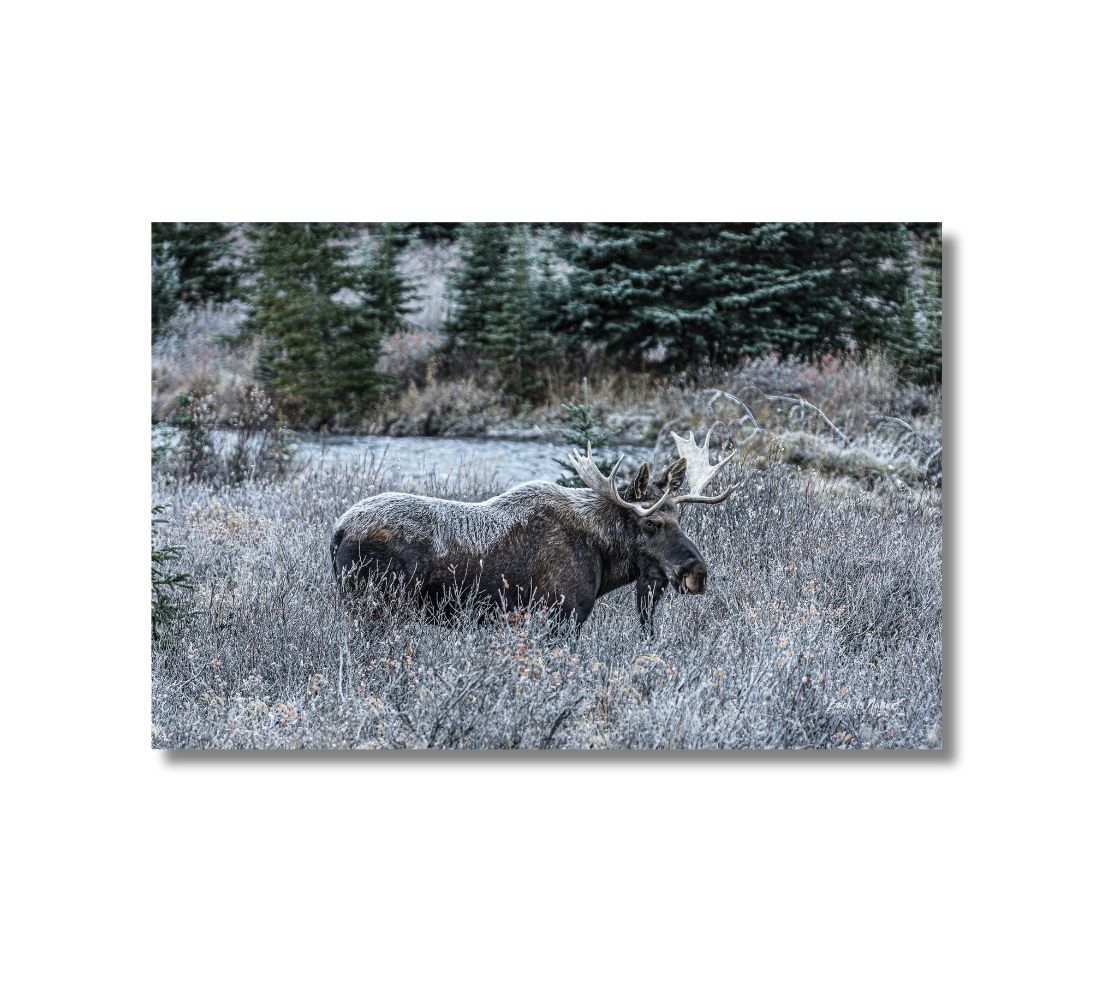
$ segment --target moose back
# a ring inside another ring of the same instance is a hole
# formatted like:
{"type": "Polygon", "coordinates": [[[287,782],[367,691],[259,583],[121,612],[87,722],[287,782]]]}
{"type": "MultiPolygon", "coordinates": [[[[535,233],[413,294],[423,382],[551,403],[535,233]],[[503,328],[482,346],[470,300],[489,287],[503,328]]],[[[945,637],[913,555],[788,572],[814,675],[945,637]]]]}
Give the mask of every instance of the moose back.
{"type": "Polygon", "coordinates": [[[526,482],[484,502],[471,503],[399,493],[384,493],[361,500],[342,515],[335,526],[330,547],[334,574],[347,590],[363,590],[371,581],[395,578],[411,586],[422,601],[439,606],[468,594],[500,607],[518,607],[537,601],[582,625],[600,597],[620,587],[635,583],[637,612],[643,625],[651,625],[653,610],[666,586],[691,595],[705,592],[708,569],[698,549],[678,524],[682,507],[690,503],[722,504],[741,483],[708,497],[703,488],[735,455],[714,464],[709,463],[710,430],[703,444],[673,435],[680,456],[651,481],[649,465],[643,465],[630,483],[617,484],[620,460],[606,477],[595,464],[589,446],[586,455],[573,454],[569,459],[586,488],[572,489],[545,482],[526,482]]]}

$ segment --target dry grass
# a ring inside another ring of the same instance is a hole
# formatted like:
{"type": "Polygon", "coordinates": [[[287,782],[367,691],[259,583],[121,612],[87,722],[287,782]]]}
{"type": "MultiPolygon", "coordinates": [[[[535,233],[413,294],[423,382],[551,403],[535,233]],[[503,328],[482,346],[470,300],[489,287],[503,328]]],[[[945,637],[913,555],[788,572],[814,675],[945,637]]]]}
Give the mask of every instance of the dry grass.
{"type": "MultiPolygon", "coordinates": [[[[164,462],[153,486],[154,502],[170,504],[158,543],[179,545],[197,587],[183,598],[191,614],[163,634],[153,650],[153,745],[163,747],[925,748],[939,745],[941,728],[940,395],[901,382],[885,360],[873,356],[828,358],[813,364],[765,358],[678,378],[592,371],[591,390],[601,421],[618,441],[644,442],[656,459],[668,455],[669,432],[708,427],[739,447],[748,486],[720,508],[687,511],[684,521],[713,570],[711,591],[702,598],[667,598],[653,640],[639,634],[630,590],[601,601],[580,637],[560,635],[538,617],[487,625],[468,620],[451,629],[426,620],[398,595],[383,592],[366,610],[341,604],[329,573],[328,536],[333,520],[359,497],[394,488],[478,501],[511,484],[479,479],[470,468],[422,483],[395,482],[368,465],[311,469],[290,479],[261,477],[284,463],[249,462],[235,477],[217,460],[210,478],[175,476],[176,462],[164,462]]],[[[365,430],[410,434],[558,436],[578,382],[573,372],[552,372],[549,400],[531,411],[504,401],[483,380],[441,376],[432,362],[435,335],[402,333],[389,339],[383,367],[398,377],[398,391],[365,430]]],[[[250,398],[255,348],[222,339],[238,328],[238,315],[231,310],[180,317],[178,329],[153,352],[153,416],[171,417],[184,393],[204,398],[214,424],[255,429],[240,410],[250,398]]]]}
{"type": "Polygon", "coordinates": [[[581,636],[556,635],[538,618],[496,624],[465,621],[453,628],[430,623],[393,592],[376,596],[376,607],[354,609],[340,602],[331,578],[326,544],[333,519],[359,497],[397,486],[470,500],[491,495],[501,484],[476,480],[469,471],[419,484],[390,482],[368,465],[312,471],[291,481],[251,480],[235,485],[164,479],[154,484],[154,500],[171,505],[161,541],[185,546],[181,566],[195,576],[188,617],[153,647],[152,737],[154,747],[575,748],[925,748],[939,745],[941,726],[941,493],[930,486],[896,488],[883,479],[869,489],[776,463],[745,470],[748,485],[722,507],[687,512],[683,521],[712,567],[712,589],[706,596],[666,598],[652,640],[639,634],[630,589],[601,600],[581,636]]]}
{"type": "Polygon", "coordinates": [[[255,384],[254,373],[259,346],[254,342],[238,343],[233,340],[239,331],[243,316],[241,308],[235,304],[180,312],[170,321],[167,333],[152,347],[152,417],[154,421],[168,421],[173,419],[184,397],[211,397],[218,416],[223,422],[232,423],[237,417],[247,389],[255,384]]]}
{"type": "Polygon", "coordinates": [[[509,414],[491,388],[472,378],[443,381],[430,378],[421,384],[413,382],[389,399],[367,429],[371,433],[379,433],[397,436],[483,436],[509,419],[509,414]]]}
{"type": "MultiPolygon", "coordinates": [[[[940,481],[941,400],[939,391],[904,383],[882,355],[828,357],[813,363],[765,358],[748,360],[733,369],[703,371],[674,379],[643,373],[602,372],[588,379],[597,418],[614,442],[652,445],[664,457],[670,442],[670,432],[715,425],[718,433],[762,464],[785,462],[829,474],[867,480],[889,479],[910,484],[940,481]]],[[[578,397],[578,381],[555,379],[549,401],[530,410],[504,401],[494,387],[478,377],[438,378],[430,367],[428,378],[393,397],[368,428],[372,432],[402,435],[507,436],[560,440],[568,416],[563,404],[578,397]]]]}
{"type": "MultiPolygon", "coordinates": [[[[910,483],[940,480],[941,399],[939,391],[904,383],[884,356],[874,354],[830,356],[813,363],[769,358],[750,359],[731,369],[702,370],[672,377],[647,373],[617,372],[599,364],[589,367],[590,390],[598,418],[615,442],[651,445],[663,453],[670,431],[715,424],[720,433],[761,462],[787,462],[826,473],[870,480],[890,478],[910,483]]],[[[393,377],[395,387],[377,412],[350,431],[405,436],[498,436],[560,440],[567,416],[564,404],[578,398],[585,367],[571,358],[547,371],[547,399],[534,407],[504,396],[485,376],[457,374],[452,362],[438,357],[440,335],[430,330],[401,330],[386,339],[380,368],[393,377]]],[[[242,317],[234,306],[179,315],[168,336],[152,349],[153,420],[172,420],[184,396],[207,397],[219,423],[236,427],[252,382],[258,345],[233,341],[242,317]]]]}

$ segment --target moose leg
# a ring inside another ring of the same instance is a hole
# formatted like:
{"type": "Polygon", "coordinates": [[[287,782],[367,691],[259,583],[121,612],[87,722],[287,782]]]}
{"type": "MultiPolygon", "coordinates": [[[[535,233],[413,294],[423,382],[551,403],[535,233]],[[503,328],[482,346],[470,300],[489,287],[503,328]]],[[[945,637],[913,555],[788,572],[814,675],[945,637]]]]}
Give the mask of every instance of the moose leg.
{"type": "Polygon", "coordinates": [[[640,624],[652,634],[653,628],[653,613],[665,587],[665,580],[659,576],[643,576],[638,579],[636,586],[636,601],[640,624]]]}

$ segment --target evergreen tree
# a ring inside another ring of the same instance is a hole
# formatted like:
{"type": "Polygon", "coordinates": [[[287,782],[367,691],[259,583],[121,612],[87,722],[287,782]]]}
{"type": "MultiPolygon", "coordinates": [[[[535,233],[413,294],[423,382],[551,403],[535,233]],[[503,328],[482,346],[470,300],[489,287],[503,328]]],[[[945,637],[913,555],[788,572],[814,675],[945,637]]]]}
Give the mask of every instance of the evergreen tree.
{"type": "Polygon", "coordinates": [[[564,330],[570,294],[567,280],[557,273],[555,252],[566,238],[555,230],[550,230],[545,235],[545,244],[535,258],[536,273],[534,284],[535,312],[537,327],[548,334],[555,350],[555,343],[564,330]]]}
{"type": "Polygon", "coordinates": [[[927,263],[928,269],[925,281],[924,315],[925,321],[925,329],[923,343],[925,356],[920,371],[915,374],[918,380],[940,384],[942,380],[943,348],[942,332],[943,328],[942,285],[942,237],[939,231],[932,240],[927,263]],[[936,264],[931,261],[935,254],[936,264]]]}
{"type": "Polygon", "coordinates": [[[744,335],[745,354],[775,351],[788,355],[807,356],[852,345],[864,347],[883,342],[895,327],[906,297],[909,238],[904,226],[896,224],[840,224],[770,223],[730,228],[723,236],[735,246],[733,257],[743,271],[738,291],[726,301],[737,313],[736,326],[744,335]]]}
{"type": "Polygon", "coordinates": [[[230,224],[214,222],[196,223],[152,223],[153,259],[158,248],[166,246],[178,265],[178,301],[192,307],[210,303],[225,303],[236,297],[238,289],[238,271],[234,261],[231,243],[233,228],[230,224]]]}
{"type": "MultiPolygon", "coordinates": [[[[585,377],[582,383],[583,401],[564,405],[567,415],[567,425],[562,432],[564,442],[583,455],[588,447],[600,455],[594,463],[604,475],[608,476],[614,463],[601,451],[609,444],[609,438],[594,416],[593,407],[590,401],[588,381],[585,377]]],[[[585,485],[580,477],[574,473],[567,456],[555,460],[565,471],[565,475],[556,480],[559,485],[580,488],[585,485]]]]}
{"type": "Polygon", "coordinates": [[[446,243],[455,240],[459,234],[459,230],[464,226],[460,223],[445,223],[434,222],[430,223],[403,223],[397,224],[397,228],[404,234],[414,236],[425,243],[446,243]]]}
{"type": "Polygon", "coordinates": [[[399,254],[406,240],[400,238],[392,225],[385,224],[378,240],[367,236],[362,243],[357,273],[357,289],[364,314],[363,320],[383,336],[393,332],[403,326],[415,288],[399,271],[399,254]]]}
{"type": "Polygon", "coordinates": [[[627,364],[659,363],[669,367],[695,367],[706,362],[727,362],[740,353],[739,339],[731,325],[735,317],[720,301],[738,290],[738,273],[727,274],[730,247],[721,238],[718,224],[598,224],[590,226],[586,238],[568,241],[571,295],[567,305],[569,329],[573,336],[600,344],[614,358],[627,364]]]}
{"type": "Polygon", "coordinates": [[[345,323],[328,343],[325,362],[334,410],[324,408],[321,417],[311,423],[351,426],[365,422],[381,400],[391,379],[378,370],[383,334],[380,327],[372,325],[359,306],[347,308],[345,323]]]}
{"type": "Polygon", "coordinates": [[[905,304],[892,335],[886,340],[887,351],[904,377],[917,382],[940,383],[942,371],[942,239],[940,226],[912,224],[909,228],[917,244],[913,257],[905,304]]]}
{"type": "Polygon", "coordinates": [[[695,367],[703,363],[727,363],[744,354],[774,351],[795,355],[810,355],[850,343],[867,344],[884,341],[905,299],[907,236],[905,226],[884,224],[602,224],[590,226],[586,238],[569,242],[571,296],[567,308],[569,332],[597,343],[624,362],[659,361],[667,367],[695,367]]]}
{"type": "Polygon", "coordinates": [[[263,338],[258,375],[280,410],[291,422],[317,427],[350,423],[368,413],[379,397],[385,380],[377,371],[381,332],[368,321],[363,307],[342,302],[339,294],[356,283],[348,261],[347,230],[340,225],[324,223],[272,223],[255,226],[250,235],[253,245],[250,261],[255,277],[245,329],[263,338]]]}
{"type": "Polygon", "coordinates": [[[376,240],[366,238],[360,246],[357,265],[347,272],[358,300],[346,310],[347,318],[328,347],[328,363],[335,395],[346,420],[368,416],[381,399],[391,379],[377,370],[384,338],[402,325],[412,287],[398,272],[398,256],[401,240],[387,223],[376,240]]]}
{"type": "Polygon", "coordinates": [[[841,305],[828,286],[834,275],[825,246],[829,237],[811,224],[768,223],[726,228],[722,233],[722,246],[729,264],[723,306],[735,333],[734,348],[737,354],[759,354],[773,352],[791,356],[806,356],[839,346],[842,342],[841,305]]]}
{"type": "MultiPolygon", "coordinates": [[[[930,328],[936,330],[936,339],[938,354],[940,356],[943,307],[943,246],[941,225],[939,225],[924,244],[920,259],[924,269],[923,284],[925,295],[924,311],[930,328]]],[[[940,359],[937,365],[940,373],[940,359]]]]}
{"type": "Polygon", "coordinates": [[[543,366],[550,352],[549,337],[540,324],[541,317],[537,301],[537,286],[533,275],[527,226],[518,226],[514,232],[505,284],[501,289],[497,313],[489,323],[482,341],[482,349],[488,367],[499,373],[504,388],[518,399],[535,400],[539,398],[544,387],[543,366]]]}
{"type": "Polygon", "coordinates": [[[153,344],[165,331],[166,325],[179,308],[179,266],[167,242],[153,248],[152,259],[152,285],[151,298],[152,320],[152,338],[153,344]]]}
{"type": "Polygon", "coordinates": [[[193,584],[188,573],[176,570],[170,565],[182,559],[183,546],[170,544],[156,545],[156,525],[167,523],[165,519],[158,517],[168,505],[156,505],[151,508],[152,519],[151,530],[152,539],[151,552],[151,623],[153,640],[158,640],[162,631],[189,617],[193,614],[179,602],[187,595],[180,592],[193,590],[193,584]]]}
{"type": "Polygon", "coordinates": [[[679,229],[655,224],[592,224],[585,240],[573,240],[567,244],[572,271],[570,279],[571,295],[567,308],[572,336],[598,343],[621,362],[638,363],[647,352],[667,352],[666,360],[677,360],[675,347],[683,344],[682,321],[691,289],[684,289],[677,266],[693,259],[679,229]]]}
{"type": "Polygon", "coordinates": [[[446,338],[444,350],[458,367],[476,367],[485,361],[486,348],[490,330],[502,307],[508,287],[510,263],[510,226],[498,223],[481,223],[466,225],[460,244],[461,262],[450,277],[451,316],[445,328],[446,338]]]}

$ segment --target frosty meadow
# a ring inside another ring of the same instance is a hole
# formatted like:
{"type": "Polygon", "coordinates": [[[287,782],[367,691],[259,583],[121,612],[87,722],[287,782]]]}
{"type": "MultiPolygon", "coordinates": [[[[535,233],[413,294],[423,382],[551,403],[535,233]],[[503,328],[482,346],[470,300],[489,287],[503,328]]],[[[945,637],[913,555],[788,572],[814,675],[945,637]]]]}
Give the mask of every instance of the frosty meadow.
{"type": "Polygon", "coordinates": [[[153,235],[153,572],[152,746],[167,748],[746,749],[934,749],[941,743],[941,452],[939,231],[925,226],[712,225],[319,227],[315,224],[169,225],[153,235]],[[415,459],[360,447],[362,433],[448,434],[476,437],[471,449],[442,448],[433,467],[415,437],[415,459]],[[503,436],[558,481],[527,481],[485,457],[503,436]],[[313,431],[348,432],[344,458],[315,454],[313,431]],[[616,298],[621,286],[643,291],[627,304],[616,298]]]}

